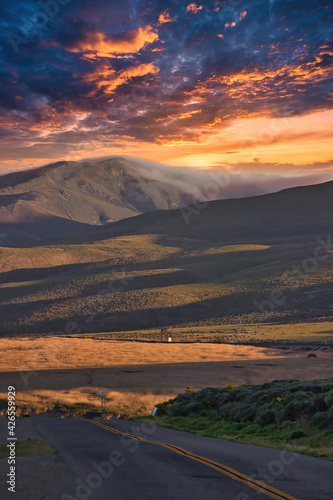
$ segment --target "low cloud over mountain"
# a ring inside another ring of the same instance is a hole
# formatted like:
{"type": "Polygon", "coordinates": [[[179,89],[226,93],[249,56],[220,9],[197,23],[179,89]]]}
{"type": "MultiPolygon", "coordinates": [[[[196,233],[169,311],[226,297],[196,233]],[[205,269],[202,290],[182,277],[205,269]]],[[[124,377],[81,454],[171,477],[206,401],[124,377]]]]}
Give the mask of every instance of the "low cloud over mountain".
{"type": "Polygon", "coordinates": [[[13,173],[0,177],[0,230],[1,244],[19,244],[66,235],[85,229],[90,225],[101,225],[157,209],[173,209],[194,203],[212,200],[252,196],[266,193],[289,187],[320,182],[321,178],[303,177],[293,178],[284,176],[257,174],[253,175],[243,174],[237,168],[221,171],[195,171],[187,169],[178,169],[131,158],[113,157],[75,162],[60,162],[32,170],[13,173]]]}

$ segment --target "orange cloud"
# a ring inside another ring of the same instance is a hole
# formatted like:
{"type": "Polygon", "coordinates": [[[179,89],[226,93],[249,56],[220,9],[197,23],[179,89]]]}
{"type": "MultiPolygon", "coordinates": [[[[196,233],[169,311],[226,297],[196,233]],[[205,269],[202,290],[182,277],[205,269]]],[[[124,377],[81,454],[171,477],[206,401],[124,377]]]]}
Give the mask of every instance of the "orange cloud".
{"type": "Polygon", "coordinates": [[[66,49],[71,52],[78,53],[82,52],[83,53],[91,52],[95,57],[113,57],[119,54],[130,54],[138,52],[147,45],[152,43],[159,39],[158,34],[151,26],[147,26],[144,28],[140,28],[127,33],[126,36],[118,37],[108,37],[105,33],[95,32],[87,33],[86,39],[78,43],[77,47],[66,49]]]}
{"type": "MultiPolygon", "coordinates": [[[[243,13],[242,11],[238,20],[239,22],[243,20],[246,16],[247,15],[247,11],[243,11],[243,13]]],[[[235,27],[237,23],[234,21],[230,23],[226,23],[224,26],[225,28],[234,27],[235,27]]]]}
{"type": "Polygon", "coordinates": [[[170,22],[174,21],[173,20],[170,16],[167,10],[166,10],[161,14],[160,15],[158,21],[159,25],[170,22]]]}
{"type": "Polygon", "coordinates": [[[179,117],[179,119],[185,119],[190,117],[195,114],[201,113],[201,112],[200,108],[199,110],[195,110],[184,113],[182,113],[179,117]]]}
{"type": "MultiPolygon", "coordinates": [[[[322,64],[326,55],[332,55],[332,49],[326,46],[322,46],[318,55],[311,61],[296,65],[288,64],[275,69],[267,70],[259,68],[252,70],[245,69],[241,72],[226,76],[219,76],[213,75],[204,82],[200,82],[193,90],[187,93],[194,99],[206,98],[222,84],[228,86],[225,89],[229,96],[235,99],[240,99],[244,102],[258,102],[262,99],[272,98],[272,99],[292,97],[298,93],[305,91],[305,87],[308,83],[317,84],[326,79],[331,75],[331,67],[322,64]]],[[[258,115],[265,115],[259,112],[258,115]]]]}
{"type": "Polygon", "coordinates": [[[187,6],[186,12],[198,13],[199,11],[203,9],[203,6],[198,6],[194,3],[192,3],[187,6]]]}
{"type": "Polygon", "coordinates": [[[148,74],[156,74],[160,70],[152,63],[148,63],[130,67],[125,70],[118,72],[107,63],[99,65],[94,71],[85,75],[84,81],[88,83],[95,83],[95,90],[89,93],[88,97],[93,97],[96,93],[96,91],[102,91],[106,94],[111,95],[117,87],[126,83],[135,77],[144,76],[148,74]]]}

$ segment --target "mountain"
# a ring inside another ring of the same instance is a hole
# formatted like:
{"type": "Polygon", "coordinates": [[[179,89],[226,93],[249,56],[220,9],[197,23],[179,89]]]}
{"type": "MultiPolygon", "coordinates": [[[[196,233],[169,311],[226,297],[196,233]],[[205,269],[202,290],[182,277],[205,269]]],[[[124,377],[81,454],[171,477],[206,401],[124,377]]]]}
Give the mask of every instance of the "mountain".
{"type": "Polygon", "coordinates": [[[98,225],[128,217],[152,210],[174,208],[193,201],[191,194],[191,183],[183,182],[179,187],[169,182],[167,174],[160,180],[150,175],[141,163],[121,158],[111,158],[111,159],[95,163],[87,162],[61,162],[32,170],[10,174],[0,177],[0,232],[7,237],[5,243],[22,243],[74,233],[84,229],[90,225],[98,225]]]}
{"type": "Polygon", "coordinates": [[[229,331],[244,341],[263,340],[262,332],[270,334],[270,325],[301,324],[295,327],[301,341],[305,321],[313,339],[320,331],[326,340],[333,332],[328,323],[332,321],[333,271],[333,181],[325,184],[284,190],[278,193],[248,198],[218,201],[172,210],[157,210],[43,243],[30,244],[23,248],[1,248],[0,257],[0,330],[3,335],[61,333],[122,332],[115,334],[118,339],[127,331],[137,332],[149,339],[152,331],[157,339],[162,325],[166,325],[189,336],[202,332],[215,333],[221,338],[222,332],[229,331]],[[323,323],[321,328],[310,323],[323,323]]]}
{"type": "Polygon", "coordinates": [[[46,239],[75,234],[85,230],[92,226],[98,226],[156,210],[167,210],[183,207],[194,202],[218,199],[237,198],[267,193],[298,183],[309,183],[309,178],[290,179],[261,175],[255,177],[231,170],[216,172],[174,168],[133,158],[111,157],[113,158],[75,162],[64,161],[31,170],[13,173],[0,177],[0,244],[13,245],[27,244],[46,239]]]}
{"type": "Polygon", "coordinates": [[[228,244],[241,243],[271,242],[285,240],[298,241],[328,234],[333,230],[333,180],[322,184],[288,189],[275,193],[253,197],[224,200],[219,200],[187,206],[177,210],[167,211],[158,210],[132,218],[85,231],[73,237],[68,237],[63,241],[77,243],[86,243],[126,235],[152,234],[168,236],[174,238],[187,238],[228,244]]]}

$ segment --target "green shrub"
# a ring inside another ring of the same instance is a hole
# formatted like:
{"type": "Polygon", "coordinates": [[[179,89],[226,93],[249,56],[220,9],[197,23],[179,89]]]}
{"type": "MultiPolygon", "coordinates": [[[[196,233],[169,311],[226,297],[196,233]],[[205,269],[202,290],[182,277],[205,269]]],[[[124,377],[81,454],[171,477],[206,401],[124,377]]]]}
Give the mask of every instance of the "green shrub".
{"type": "Polygon", "coordinates": [[[333,382],[329,383],[325,383],[327,382],[323,383],[322,382],[320,389],[321,387],[321,392],[324,393],[329,392],[333,390],[333,382]]]}
{"type": "Polygon", "coordinates": [[[240,417],[242,422],[253,422],[255,418],[256,412],[255,407],[251,405],[246,407],[242,410],[240,417]]]}
{"type": "Polygon", "coordinates": [[[258,423],[259,425],[264,426],[269,425],[275,423],[275,412],[271,410],[267,410],[265,411],[264,411],[260,417],[259,416],[258,423]]]}
{"type": "Polygon", "coordinates": [[[316,426],[320,428],[322,428],[326,425],[327,421],[327,417],[325,412],[317,412],[312,418],[312,423],[316,426]]]}
{"type": "Polygon", "coordinates": [[[328,412],[328,419],[331,421],[329,422],[333,422],[333,407],[331,407],[328,412]]]}
{"type": "Polygon", "coordinates": [[[167,401],[162,403],[157,404],[156,416],[162,416],[168,413],[168,410],[170,406],[175,402],[173,401],[175,400],[171,399],[167,401]]]}
{"type": "Polygon", "coordinates": [[[306,436],[306,434],[302,431],[300,430],[296,430],[291,433],[290,438],[294,440],[294,439],[298,439],[306,436]]]}
{"type": "Polygon", "coordinates": [[[306,399],[303,399],[299,400],[297,399],[288,403],[285,409],[285,413],[287,417],[294,421],[301,417],[302,413],[304,413],[304,411],[309,411],[314,408],[314,402],[310,400],[306,399]]]}
{"type": "Polygon", "coordinates": [[[293,400],[293,396],[291,392],[290,391],[286,391],[282,396],[282,400],[283,404],[287,405],[289,403],[293,400]]]}
{"type": "Polygon", "coordinates": [[[324,400],[328,407],[332,407],[333,405],[333,390],[332,390],[328,392],[324,399],[324,400]]]}
{"type": "Polygon", "coordinates": [[[314,396],[312,392],[299,391],[297,394],[296,399],[299,401],[310,401],[312,400],[314,396]]]}
{"type": "MultiPolygon", "coordinates": [[[[227,415],[231,421],[237,421],[240,419],[241,415],[241,406],[239,403],[235,403],[231,406],[233,407],[230,407],[229,414],[229,416],[227,412],[227,415]]],[[[228,410],[227,411],[228,413],[228,410]]]]}

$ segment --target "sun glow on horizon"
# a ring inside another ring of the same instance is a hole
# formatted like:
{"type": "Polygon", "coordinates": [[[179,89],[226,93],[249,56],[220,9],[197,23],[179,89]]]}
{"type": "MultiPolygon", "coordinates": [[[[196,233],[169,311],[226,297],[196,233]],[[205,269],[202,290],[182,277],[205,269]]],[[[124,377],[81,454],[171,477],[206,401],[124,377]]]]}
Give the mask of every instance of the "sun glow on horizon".
{"type": "MultiPolygon", "coordinates": [[[[205,142],[188,142],[153,144],[136,141],[129,139],[120,141],[116,146],[108,147],[101,147],[100,142],[96,139],[82,143],[79,148],[68,148],[65,154],[54,157],[48,157],[37,159],[30,158],[25,164],[27,169],[60,160],[77,161],[91,157],[116,156],[130,156],[177,167],[208,169],[213,168],[217,165],[243,163],[257,165],[261,163],[303,165],[310,165],[316,162],[332,162],[333,154],[332,148],[333,138],[333,111],[329,110],[296,117],[268,118],[256,117],[235,120],[229,127],[223,128],[208,137],[204,135],[205,142]]],[[[2,162],[1,168],[5,172],[17,170],[18,163],[22,166],[22,160],[2,162]]],[[[46,131],[41,134],[50,139],[54,131],[46,131]]]]}

